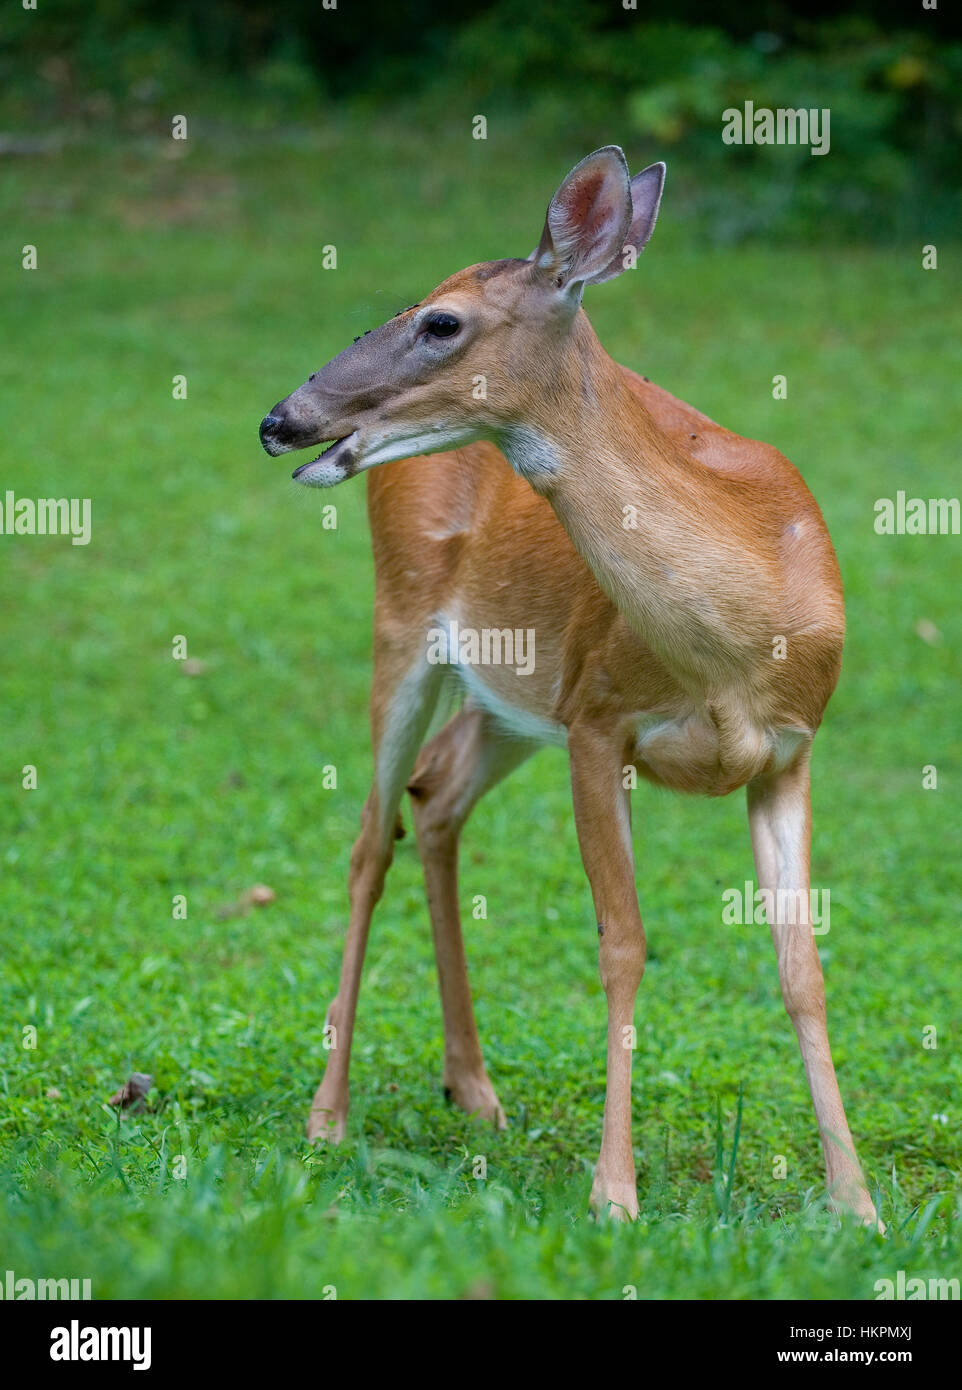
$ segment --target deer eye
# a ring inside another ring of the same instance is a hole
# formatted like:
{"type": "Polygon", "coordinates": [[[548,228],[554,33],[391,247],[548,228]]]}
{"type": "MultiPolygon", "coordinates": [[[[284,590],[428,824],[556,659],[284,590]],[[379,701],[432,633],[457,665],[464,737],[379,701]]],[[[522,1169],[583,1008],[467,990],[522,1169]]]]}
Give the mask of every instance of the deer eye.
{"type": "Polygon", "coordinates": [[[425,331],[432,336],[446,338],[454,335],[460,329],[460,322],[452,315],[445,312],[440,312],[430,316],[425,322],[425,331]]]}

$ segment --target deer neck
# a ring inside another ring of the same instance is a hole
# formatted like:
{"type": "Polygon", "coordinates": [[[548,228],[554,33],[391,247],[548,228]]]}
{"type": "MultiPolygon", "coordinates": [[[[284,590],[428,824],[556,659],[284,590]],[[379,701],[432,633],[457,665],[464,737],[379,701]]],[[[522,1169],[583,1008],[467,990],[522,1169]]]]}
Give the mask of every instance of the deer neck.
{"type": "Polygon", "coordinates": [[[566,532],[604,591],[635,632],[657,653],[683,686],[696,695],[741,680],[758,636],[745,616],[752,603],[739,603],[734,589],[758,590],[752,564],[731,536],[731,506],[722,481],[663,433],[629,386],[625,373],[605,352],[581,310],[569,339],[549,367],[542,366],[523,422],[504,430],[497,442],[514,469],[549,500],[566,532]]]}

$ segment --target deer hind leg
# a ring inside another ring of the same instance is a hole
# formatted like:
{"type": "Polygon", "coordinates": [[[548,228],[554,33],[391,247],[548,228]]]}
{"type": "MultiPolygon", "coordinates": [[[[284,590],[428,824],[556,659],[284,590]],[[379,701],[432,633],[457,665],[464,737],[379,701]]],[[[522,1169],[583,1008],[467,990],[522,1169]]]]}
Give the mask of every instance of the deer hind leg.
{"type": "Polygon", "coordinates": [[[499,1129],[505,1126],[505,1114],[486,1072],[471,997],[458,903],[458,847],[461,830],[477,801],[533,752],[538,744],[502,735],[492,718],[481,709],[465,707],[422,749],[408,786],[419,851],[423,867],[437,963],[444,1029],[444,1089],[449,1098],[469,1114],[478,1113],[499,1129]]]}
{"type": "Polygon", "coordinates": [[[591,1206],[599,1215],[635,1219],[638,1209],[631,1128],[631,1068],[634,1039],[634,1005],[645,964],[645,939],[635,888],[628,794],[622,787],[623,748],[595,729],[574,725],[568,732],[575,820],[583,862],[592,889],[599,939],[600,973],[608,1004],[607,1081],[601,1148],[591,1192],[591,1206]]]}
{"type": "Polygon", "coordinates": [[[879,1225],[877,1214],[865,1186],[842,1103],[828,1039],[823,974],[808,909],[811,824],[808,749],[789,769],[755,779],[748,787],[749,820],[759,888],[770,891],[775,906],[769,916],[784,1004],[795,1028],[814,1105],[824,1153],[828,1191],[835,1206],[848,1208],[869,1225],[879,1225]]]}
{"type": "Polygon", "coordinates": [[[392,859],[399,803],[438,698],[442,667],[420,660],[412,665],[412,652],[417,653],[420,634],[405,644],[378,650],[370,700],[375,769],[374,781],[362,813],[361,830],[351,853],[349,876],[350,913],[337,994],[328,1011],[324,1031],[330,1047],[325,1074],[313,1101],[307,1124],[308,1139],[338,1142],[343,1136],[349,1104],[348,1072],[357,1001],[370,921],[392,859]]]}

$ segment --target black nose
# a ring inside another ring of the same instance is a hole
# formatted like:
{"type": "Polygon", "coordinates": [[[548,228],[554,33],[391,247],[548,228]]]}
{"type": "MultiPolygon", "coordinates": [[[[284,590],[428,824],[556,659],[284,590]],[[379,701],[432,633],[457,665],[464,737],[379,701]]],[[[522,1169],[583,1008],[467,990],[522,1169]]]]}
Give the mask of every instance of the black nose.
{"type": "Polygon", "coordinates": [[[276,416],[269,414],[262,421],[260,427],[260,437],[262,444],[271,436],[275,434],[282,424],[282,420],[276,416]]]}

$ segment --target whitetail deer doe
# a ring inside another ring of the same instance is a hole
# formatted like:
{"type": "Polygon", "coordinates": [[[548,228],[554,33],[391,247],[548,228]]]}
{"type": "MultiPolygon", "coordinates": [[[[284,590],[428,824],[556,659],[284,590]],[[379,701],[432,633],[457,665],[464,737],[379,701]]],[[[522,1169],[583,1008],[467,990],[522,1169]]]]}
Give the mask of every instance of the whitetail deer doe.
{"type": "Polygon", "coordinates": [[[346,1124],[351,1040],[369,923],[390,863],[401,796],[409,790],[434,934],[445,1032],[444,1086],[455,1102],[503,1127],[504,1113],[485,1069],[470,994],[458,907],[457,855],[460,831],[478,799],[545,742],[568,745],[577,836],[595,904],[602,980],[608,1004],[607,1088],[600,1153],[590,1199],[595,1210],[633,1218],[638,1212],[630,1117],[631,1048],[625,1045],[646,955],[635,885],[626,766],[661,786],[718,797],[745,785],[758,883],[778,905],[771,926],[784,1002],[795,1028],[814,1101],[832,1202],[877,1225],[846,1120],[827,1037],[823,976],[810,923],[781,906],[809,900],[810,746],[839,673],[845,623],[839,569],[820,510],[795,468],[772,446],[740,438],[608,357],[581,307],[583,289],[621,274],[650,239],[666,171],[655,163],[630,180],[623,152],[613,145],[589,155],[569,173],[550,202],[540,244],[530,257],[477,264],[452,275],[418,304],[360,338],[273,409],[260,426],[263,446],[272,455],[334,440],[292,476],[310,486],[331,486],[366,470],[376,581],[372,727],[375,773],[349,866],[350,916],[339,987],[328,1017],[337,1037],[311,1111],[307,1134],[339,1140],[346,1124]],[[461,629],[535,631],[535,670],[461,660],[455,667],[466,697],[462,709],[422,748],[446,667],[428,656],[433,633],[457,621],[461,629]]]}

